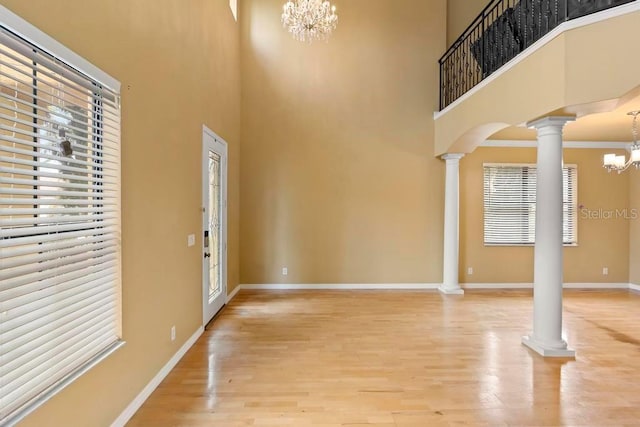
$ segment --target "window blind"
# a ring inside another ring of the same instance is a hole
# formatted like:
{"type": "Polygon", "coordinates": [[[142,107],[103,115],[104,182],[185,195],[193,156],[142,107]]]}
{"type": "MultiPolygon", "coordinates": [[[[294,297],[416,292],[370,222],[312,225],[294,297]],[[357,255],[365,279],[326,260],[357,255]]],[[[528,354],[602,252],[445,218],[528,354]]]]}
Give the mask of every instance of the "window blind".
{"type": "MultiPolygon", "coordinates": [[[[497,164],[484,164],[484,244],[489,245],[531,245],[535,243],[536,185],[536,176],[537,170],[535,165],[497,164]]],[[[568,245],[577,243],[577,167],[573,165],[564,165],[563,170],[563,243],[568,245]]]]}
{"type": "Polygon", "coordinates": [[[119,94],[3,28],[0,32],[0,424],[10,421],[120,344],[120,123],[119,94]]]}

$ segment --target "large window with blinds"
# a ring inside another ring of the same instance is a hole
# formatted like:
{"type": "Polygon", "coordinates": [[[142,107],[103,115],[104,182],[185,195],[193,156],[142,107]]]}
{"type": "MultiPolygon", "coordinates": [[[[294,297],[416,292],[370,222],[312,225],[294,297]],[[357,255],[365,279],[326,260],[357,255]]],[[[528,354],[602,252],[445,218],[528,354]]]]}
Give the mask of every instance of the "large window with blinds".
{"type": "MultiPolygon", "coordinates": [[[[121,345],[120,300],[120,135],[119,89],[87,75],[51,52],[2,26],[0,34],[0,425],[13,423],[121,345]]],[[[37,39],[50,40],[11,14],[20,27],[30,29],[37,39]]],[[[4,9],[0,17],[4,19],[7,13],[4,9]]],[[[57,42],[51,41],[50,46],[57,47],[57,42]]]]}
{"type": "MultiPolygon", "coordinates": [[[[535,165],[523,164],[484,164],[484,245],[522,246],[535,244],[536,190],[536,175],[537,171],[535,165]]],[[[577,245],[577,165],[564,165],[563,170],[563,241],[565,245],[577,245]]]]}

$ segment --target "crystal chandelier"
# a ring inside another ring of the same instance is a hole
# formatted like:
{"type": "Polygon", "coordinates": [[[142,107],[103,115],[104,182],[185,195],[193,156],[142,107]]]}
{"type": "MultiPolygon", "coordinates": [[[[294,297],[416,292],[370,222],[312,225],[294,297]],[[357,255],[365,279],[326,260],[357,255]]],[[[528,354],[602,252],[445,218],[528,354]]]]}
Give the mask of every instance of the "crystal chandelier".
{"type": "Polygon", "coordinates": [[[282,17],[283,26],[290,32],[296,40],[310,43],[314,40],[326,40],[337,25],[338,17],[336,14],[336,7],[331,5],[330,1],[314,0],[290,0],[284,5],[282,17]]]}
{"type": "Polygon", "coordinates": [[[630,148],[631,152],[630,158],[627,162],[625,155],[607,154],[604,156],[603,167],[607,169],[608,172],[615,171],[621,173],[633,165],[637,168],[640,168],[640,144],[638,141],[638,132],[637,123],[638,115],[640,115],[640,110],[628,112],[628,115],[633,116],[632,128],[633,142],[630,148]]]}

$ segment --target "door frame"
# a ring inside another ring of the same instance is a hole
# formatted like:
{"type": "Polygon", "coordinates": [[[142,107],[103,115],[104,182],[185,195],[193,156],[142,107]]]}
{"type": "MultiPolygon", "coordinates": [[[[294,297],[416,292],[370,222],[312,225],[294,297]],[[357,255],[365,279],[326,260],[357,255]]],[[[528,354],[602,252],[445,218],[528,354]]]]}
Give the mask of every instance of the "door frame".
{"type": "Polygon", "coordinates": [[[228,143],[203,124],[202,145],[202,173],[201,177],[202,195],[202,224],[201,229],[202,243],[201,247],[202,271],[202,279],[201,283],[202,293],[203,326],[207,325],[219,310],[226,304],[227,294],[227,237],[228,233],[227,214],[227,192],[228,170],[228,143]],[[204,255],[206,251],[204,234],[208,227],[207,220],[208,216],[207,205],[209,186],[209,176],[208,169],[209,151],[213,151],[221,156],[221,211],[220,215],[221,239],[221,248],[220,261],[222,289],[219,298],[212,311],[208,302],[209,296],[208,270],[209,264],[204,255]]]}

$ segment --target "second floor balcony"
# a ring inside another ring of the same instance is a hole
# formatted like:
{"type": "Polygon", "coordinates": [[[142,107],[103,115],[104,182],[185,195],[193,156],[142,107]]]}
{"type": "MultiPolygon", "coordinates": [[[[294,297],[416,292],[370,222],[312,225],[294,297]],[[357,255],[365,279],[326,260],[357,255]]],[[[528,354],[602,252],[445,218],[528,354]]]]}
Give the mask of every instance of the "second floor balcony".
{"type": "Polygon", "coordinates": [[[439,61],[440,69],[440,110],[444,109],[555,28],[564,22],[628,3],[635,0],[492,0],[453,44],[449,48],[439,61]]]}

